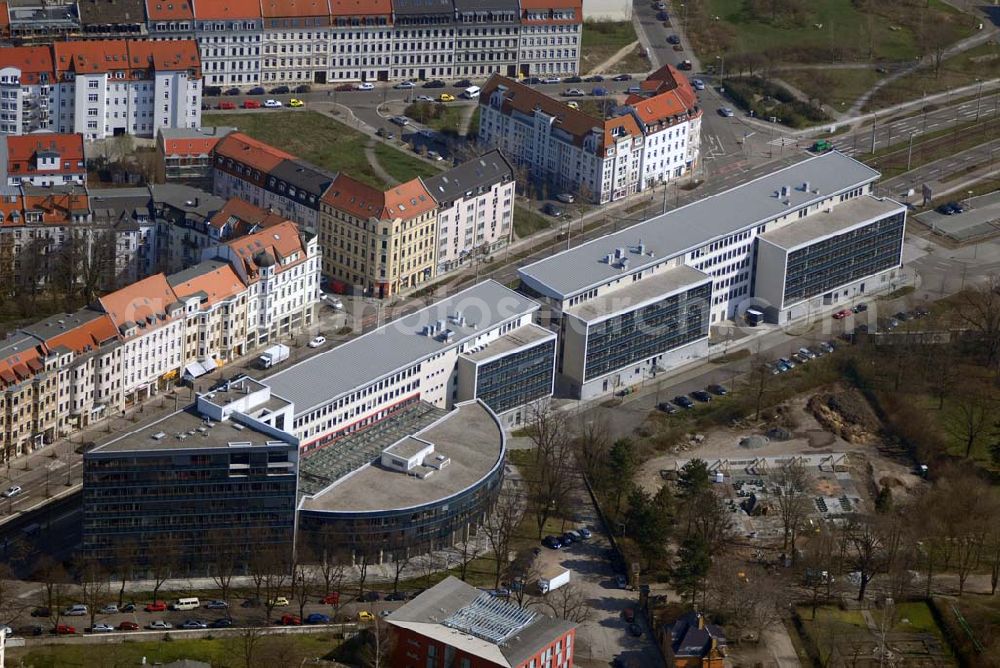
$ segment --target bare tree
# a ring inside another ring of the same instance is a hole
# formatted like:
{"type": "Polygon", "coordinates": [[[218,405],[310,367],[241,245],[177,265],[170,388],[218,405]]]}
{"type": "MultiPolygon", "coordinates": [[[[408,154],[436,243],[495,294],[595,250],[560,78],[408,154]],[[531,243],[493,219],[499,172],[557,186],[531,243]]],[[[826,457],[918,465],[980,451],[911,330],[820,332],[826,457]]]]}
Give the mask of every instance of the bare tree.
{"type": "Polygon", "coordinates": [[[499,588],[501,578],[509,559],[511,543],[518,526],[523,518],[524,508],[516,492],[509,487],[505,487],[500,493],[491,511],[487,515],[482,526],[482,530],[492,550],[495,564],[494,581],[494,588],[499,588]]]}
{"type": "Polygon", "coordinates": [[[130,540],[124,540],[115,544],[112,571],[119,581],[118,608],[122,607],[124,603],[126,586],[128,582],[132,581],[136,571],[137,551],[137,547],[134,541],[130,540]]]}
{"type": "Polygon", "coordinates": [[[391,659],[394,648],[393,636],[390,625],[377,615],[365,631],[364,637],[365,641],[361,654],[362,665],[371,668],[386,668],[391,665],[391,659]]]}
{"type": "Polygon", "coordinates": [[[780,621],[783,613],[788,607],[791,597],[784,579],[770,574],[759,566],[747,565],[732,557],[725,557],[713,563],[706,585],[706,611],[711,612],[720,621],[740,631],[739,638],[750,637],[758,641],[762,632],[780,621]]]}
{"type": "Polygon", "coordinates": [[[857,601],[863,601],[868,586],[875,575],[884,570],[884,539],[877,522],[874,518],[861,516],[849,521],[845,529],[847,541],[850,548],[850,563],[859,574],[859,587],[857,601]]]}
{"type": "Polygon", "coordinates": [[[809,491],[809,477],[801,463],[797,460],[793,460],[780,469],[772,479],[777,491],[775,496],[782,524],[783,534],[783,550],[794,562],[795,554],[795,544],[800,528],[807,518],[811,508],[811,501],[807,495],[809,491]]]}
{"type": "Polygon", "coordinates": [[[45,605],[50,611],[50,619],[53,629],[58,625],[67,593],[69,589],[70,581],[69,575],[63,565],[48,555],[42,555],[38,562],[32,578],[42,582],[45,605]]]}
{"type": "Polygon", "coordinates": [[[298,604],[299,614],[300,619],[305,620],[304,609],[311,599],[316,595],[319,582],[317,572],[310,563],[301,560],[294,565],[294,569],[292,577],[292,583],[293,597],[298,604]]]}
{"type": "Polygon", "coordinates": [[[773,375],[769,360],[760,352],[758,343],[758,351],[750,361],[750,368],[743,382],[745,388],[748,395],[754,399],[755,421],[760,419],[760,415],[772,385],[773,375]]]}
{"type": "Polygon", "coordinates": [[[573,442],[577,459],[587,476],[594,482],[603,468],[611,445],[610,430],[606,420],[599,417],[584,422],[580,425],[578,434],[573,442]]]}
{"type": "Polygon", "coordinates": [[[978,333],[985,347],[988,366],[993,367],[1000,361],[1000,277],[995,275],[990,277],[986,285],[967,287],[956,296],[956,311],[960,321],[978,333]]]}
{"type": "Polygon", "coordinates": [[[154,582],[153,595],[153,601],[158,600],[158,595],[161,588],[168,579],[173,576],[178,564],[178,547],[176,541],[166,535],[154,540],[151,549],[147,552],[148,558],[147,568],[149,577],[154,582]]]}
{"type": "Polygon", "coordinates": [[[91,629],[95,623],[98,607],[104,603],[110,594],[110,583],[106,569],[95,559],[85,558],[78,566],[78,576],[80,584],[80,594],[82,601],[88,608],[91,629]]]}
{"type": "Polygon", "coordinates": [[[478,539],[470,535],[467,539],[462,541],[457,544],[457,549],[459,572],[460,579],[466,582],[467,578],[469,565],[481,554],[481,548],[478,539]]]}
{"type": "Polygon", "coordinates": [[[244,668],[254,668],[262,664],[258,661],[262,643],[265,638],[265,631],[263,627],[252,625],[247,625],[239,630],[238,635],[230,637],[234,646],[231,654],[239,657],[244,668]]]}
{"type": "Polygon", "coordinates": [[[260,550],[260,555],[254,568],[260,575],[262,601],[265,611],[265,620],[270,623],[274,608],[277,606],[277,600],[285,590],[288,585],[291,574],[284,550],[277,547],[266,547],[260,550]]]}
{"type": "Polygon", "coordinates": [[[547,400],[540,400],[531,404],[529,408],[529,415],[526,421],[527,425],[525,430],[535,447],[535,454],[536,462],[542,462],[547,461],[553,451],[562,447],[567,443],[570,431],[566,413],[562,411],[555,411],[547,400]]]}
{"type": "Polygon", "coordinates": [[[569,442],[564,435],[554,438],[538,461],[538,465],[529,473],[531,477],[526,478],[527,500],[532,513],[535,517],[538,539],[542,538],[544,528],[550,517],[565,510],[573,488],[574,474],[569,442]]]}
{"type": "Polygon", "coordinates": [[[393,571],[394,575],[393,584],[393,591],[394,593],[398,592],[398,588],[402,573],[410,563],[411,559],[408,550],[405,550],[401,553],[396,554],[393,563],[393,571]]]}
{"type": "Polygon", "coordinates": [[[562,619],[579,624],[589,620],[592,614],[592,608],[583,589],[572,582],[560,587],[546,594],[542,601],[545,606],[551,611],[553,616],[562,619]]]}
{"type": "Polygon", "coordinates": [[[987,396],[973,390],[958,399],[953,412],[947,418],[944,423],[945,429],[953,438],[964,446],[964,456],[969,459],[975,446],[991,432],[992,426],[992,417],[995,411],[995,406],[987,396]]]}
{"type": "Polygon", "coordinates": [[[234,543],[234,537],[227,532],[216,532],[212,542],[211,574],[213,582],[220,591],[221,598],[227,605],[227,616],[232,589],[233,578],[243,569],[246,555],[240,554],[234,543]]]}

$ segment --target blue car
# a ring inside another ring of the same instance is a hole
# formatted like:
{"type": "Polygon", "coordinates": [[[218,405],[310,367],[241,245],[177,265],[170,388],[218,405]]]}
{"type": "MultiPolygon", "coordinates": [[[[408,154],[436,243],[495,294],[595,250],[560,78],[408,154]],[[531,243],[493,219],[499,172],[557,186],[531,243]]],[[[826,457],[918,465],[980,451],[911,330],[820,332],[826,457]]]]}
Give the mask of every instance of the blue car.
{"type": "Polygon", "coordinates": [[[602,87],[596,87],[591,90],[591,95],[601,97],[606,96],[609,94],[608,90],[602,87]]]}
{"type": "Polygon", "coordinates": [[[547,536],[543,539],[542,544],[546,547],[557,550],[563,547],[563,544],[560,539],[554,536],[547,536]]]}
{"type": "Polygon", "coordinates": [[[325,624],[330,623],[330,618],[328,615],[320,613],[312,613],[305,618],[305,624],[325,624]]]}

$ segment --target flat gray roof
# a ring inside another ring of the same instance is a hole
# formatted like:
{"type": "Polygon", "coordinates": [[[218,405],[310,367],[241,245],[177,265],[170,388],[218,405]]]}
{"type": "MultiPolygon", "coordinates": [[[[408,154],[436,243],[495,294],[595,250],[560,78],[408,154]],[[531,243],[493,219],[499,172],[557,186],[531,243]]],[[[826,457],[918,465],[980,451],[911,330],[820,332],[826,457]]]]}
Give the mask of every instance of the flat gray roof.
{"type": "Polygon", "coordinates": [[[408,436],[398,441],[392,445],[386,448],[386,452],[404,458],[410,458],[420,452],[431,444],[421,439],[414,436],[408,436]]]}
{"type": "Polygon", "coordinates": [[[461,355],[471,361],[478,362],[489,359],[530,345],[544,339],[555,338],[556,334],[552,331],[539,326],[532,323],[509,332],[488,344],[485,348],[475,353],[465,353],[461,355]]]}
{"type": "Polygon", "coordinates": [[[896,211],[905,210],[905,206],[891,199],[867,196],[853,199],[833,207],[829,213],[821,210],[800,220],[796,220],[780,228],[766,232],[760,238],[787,250],[791,250],[801,246],[842,232],[874,218],[882,217],[896,211]]]}
{"type": "Polygon", "coordinates": [[[641,241],[650,255],[641,263],[632,251],[629,256],[633,263],[630,271],[662,261],[773,218],[803,205],[820,201],[834,193],[862,185],[879,177],[879,172],[837,151],[833,151],[802,161],[731,189],[691,203],[615,233],[604,236],[521,268],[519,274],[526,284],[543,294],[562,299],[607,282],[623,272],[602,259],[617,248],[634,249],[641,241]],[[778,197],[781,186],[789,186],[788,197],[778,197]],[[803,187],[804,182],[810,184],[807,192],[803,187]]]}
{"type": "Polygon", "coordinates": [[[444,172],[423,179],[425,187],[438,202],[451,202],[465,196],[467,192],[475,193],[481,188],[490,188],[495,184],[512,180],[514,173],[511,165],[499,150],[492,150],[478,157],[456,166],[444,172]]]}
{"type": "Polygon", "coordinates": [[[538,303],[492,280],[488,280],[461,291],[414,313],[394,321],[328,351],[307,359],[262,380],[278,396],[294,403],[296,417],[335,398],[363,387],[426,358],[481,334],[486,330],[505,321],[533,312],[539,308],[538,303]],[[455,334],[450,343],[420,333],[425,325],[432,325],[439,320],[444,321],[444,327],[455,334]],[[458,325],[449,318],[460,310],[467,323],[463,326],[458,325]]]}
{"type": "Polygon", "coordinates": [[[627,280],[624,285],[583,303],[564,310],[566,314],[574,316],[585,322],[591,322],[613,314],[632,309],[637,305],[704,282],[711,281],[710,275],[686,265],[681,265],[666,270],[647,278],[637,281],[627,280]]]}
{"type": "Polygon", "coordinates": [[[289,449],[297,446],[282,442],[273,436],[244,425],[230,421],[207,423],[204,417],[192,405],[166,416],[149,421],[126,433],[118,435],[94,448],[91,453],[104,453],[162,451],[182,449],[199,449],[228,448],[232,444],[262,446],[270,442],[289,449]],[[162,433],[163,437],[153,438],[162,433]]]}
{"type": "Polygon", "coordinates": [[[463,403],[424,430],[403,438],[400,442],[412,442],[413,435],[436,446],[433,454],[449,457],[450,464],[422,480],[402,472],[385,469],[376,464],[367,466],[311,497],[304,497],[300,506],[302,510],[341,512],[361,512],[403,509],[432,503],[453,496],[482,480],[502,462],[504,451],[504,433],[495,415],[480,401],[463,403]]]}

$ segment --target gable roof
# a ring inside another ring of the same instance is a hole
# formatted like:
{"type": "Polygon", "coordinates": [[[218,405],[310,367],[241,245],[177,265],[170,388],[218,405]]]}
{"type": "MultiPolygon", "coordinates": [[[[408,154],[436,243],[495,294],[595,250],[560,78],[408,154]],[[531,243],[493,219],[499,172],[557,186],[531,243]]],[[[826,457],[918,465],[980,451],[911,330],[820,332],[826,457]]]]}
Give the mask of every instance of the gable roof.
{"type": "Polygon", "coordinates": [[[395,186],[385,191],[381,191],[344,174],[339,174],[323,196],[323,201],[334,208],[361,219],[376,218],[380,220],[404,219],[413,218],[437,207],[437,202],[419,178],[395,186]]]}
{"type": "Polygon", "coordinates": [[[260,19],[262,15],[260,0],[200,0],[194,4],[194,16],[198,19],[260,19]]]}
{"type": "Polygon", "coordinates": [[[331,16],[363,16],[380,15],[391,16],[392,12],[391,0],[329,0],[331,12],[331,16]]]}
{"type": "Polygon", "coordinates": [[[626,99],[626,104],[633,108],[640,120],[647,125],[669,122],[682,116],[684,120],[701,112],[696,94],[686,76],[668,63],[648,76],[641,85],[644,91],[649,91],[653,96],[631,95],[626,99]]]}
{"type": "Polygon", "coordinates": [[[249,233],[255,228],[261,228],[265,229],[288,221],[285,217],[270,210],[266,210],[249,203],[240,198],[235,197],[228,200],[224,206],[209,219],[208,224],[220,231],[228,224],[235,236],[242,236],[249,233]]]}
{"type": "Polygon", "coordinates": [[[205,306],[212,306],[218,302],[240,294],[246,288],[239,277],[228,262],[217,260],[207,260],[169,276],[167,280],[178,299],[185,299],[197,295],[201,297],[200,303],[205,306]]]}
{"type": "Polygon", "coordinates": [[[80,18],[82,26],[95,25],[144,24],[146,19],[144,0],[77,0],[80,13],[80,18]]]}
{"type": "Polygon", "coordinates": [[[440,202],[452,201],[463,197],[465,193],[484,187],[491,187],[495,184],[513,180],[515,170],[499,149],[494,149],[478,157],[456,166],[442,173],[427,177],[424,181],[426,187],[433,197],[440,202]]]}
{"type": "Polygon", "coordinates": [[[215,145],[215,154],[227,157],[265,173],[269,172],[285,160],[294,160],[296,156],[292,155],[240,132],[232,132],[215,145]]]}
{"type": "Polygon", "coordinates": [[[66,172],[85,173],[83,139],[81,134],[41,133],[24,135],[8,135],[0,137],[0,141],[5,140],[7,159],[6,167],[8,176],[31,175],[41,173],[66,172]],[[59,155],[57,168],[42,170],[38,168],[37,155],[46,153],[59,155]]]}
{"type": "Polygon", "coordinates": [[[50,46],[22,46],[4,48],[0,49],[0,68],[13,67],[21,71],[20,80],[21,84],[39,84],[41,74],[52,76],[54,72],[52,51],[50,46]]]}
{"type": "Polygon", "coordinates": [[[166,318],[168,308],[178,301],[164,274],[155,274],[102,297],[98,301],[100,307],[109,317],[123,335],[126,328],[133,326],[145,327],[166,318]]]}
{"type": "Polygon", "coordinates": [[[717,625],[706,623],[702,614],[692,611],[687,613],[670,625],[669,630],[671,637],[671,647],[676,657],[703,658],[713,649],[713,639],[716,647],[725,646],[726,642],[724,631],[717,625]]]}
{"type": "Polygon", "coordinates": [[[191,20],[193,17],[193,8],[191,0],[146,0],[146,10],[149,21],[191,20]]]}
{"type": "Polygon", "coordinates": [[[263,18],[276,18],[319,17],[330,18],[330,8],[327,0],[260,0],[263,18]]]}
{"type": "Polygon", "coordinates": [[[106,314],[90,308],[83,308],[73,313],[59,314],[24,328],[25,332],[38,337],[50,351],[68,350],[79,355],[104,343],[117,338],[118,333],[110,317],[106,314]]]}
{"type": "Polygon", "coordinates": [[[306,249],[300,236],[296,224],[290,221],[285,221],[266,229],[229,241],[226,245],[236,257],[232,259],[239,263],[242,270],[241,275],[245,275],[250,283],[258,278],[260,268],[274,266],[276,272],[280,273],[306,260],[306,249]],[[300,256],[296,262],[284,265],[284,260],[299,252],[300,256]]]}

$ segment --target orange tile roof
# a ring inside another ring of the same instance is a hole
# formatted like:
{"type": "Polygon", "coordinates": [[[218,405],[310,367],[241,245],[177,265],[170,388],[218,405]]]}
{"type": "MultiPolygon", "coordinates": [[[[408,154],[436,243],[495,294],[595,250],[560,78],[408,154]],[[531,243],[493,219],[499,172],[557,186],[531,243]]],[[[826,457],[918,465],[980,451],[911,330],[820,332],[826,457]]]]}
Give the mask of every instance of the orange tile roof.
{"type": "Polygon", "coordinates": [[[45,340],[46,347],[51,350],[63,346],[78,354],[84,352],[88,346],[95,347],[108,340],[117,338],[118,333],[109,315],[103,314],[99,317],[94,318],[74,328],[56,335],[45,340]]]}
{"type": "Polygon", "coordinates": [[[258,19],[262,16],[260,0],[198,0],[194,7],[194,14],[196,19],[233,19],[254,18],[258,19]]]}
{"type": "Polygon", "coordinates": [[[335,16],[391,15],[392,11],[391,0],[330,0],[331,14],[335,16]]]}
{"type": "Polygon", "coordinates": [[[37,84],[42,73],[53,76],[53,58],[50,46],[23,46],[4,48],[0,49],[0,67],[13,67],[21,70],[21,84],[37,84]]]}
{"type": "Polygon", "coordinates": [[[249,136],[241,132],[232,132],[216,144],[215,151],[216,155],[227,157],[265,173],[273,169],[284,160],[296,158],[292,155],[249,136]]]}
{"type": "Polygon", "coordinates": [[[72,221],[73,213],[81,214],[90,211],[89,198],[85,191],[71,191],[73,192],[54,193],[42,195],[27,195],[23,197],[24,211],[42,212],[42,222],[48,224],[64,224],[72,221]]]}
{"type": "Polygon", "coordinates": [[[9,198],[0,198],[0,216],[3,216],[0,220],[0,226],[18,226],[23,224],[23,199],[21,195],[16,195],[14,203],[7,200],[9,198]],[[17,213],[16,217],[12,214],[17,213]]]}
{"type": "Polygon", "coordinates": [[[199,51],[195,40],[133,40],[128,42],[128,50],[131,64],[135,67],[141,69],[147,69],[151,67],[157,71],[195,70],[196,76],[200,76],[201,64],[199,51]]]}
{"type": "Polygon", "coordinates": [[[146,10],[149,20],[154,21],[189,20],[193,18],[193,12],[192,3],[187,0],[146,0],[146,10]]]}
{"type": "Polygon", "coordinates": [[[642,85],[645,90],[655,91],[653,96],[630,95],[625,103],[632,107],[641,121],[647,125],[662,123],[670,123],[696,116],[701,114],[697,97],[687,78],[672,66],[666,65],[647,77],[642,85]]]}
{"type": "Polygon", "coordinates": [[[211,306],[220,301],[230,298],[243,292],[246,288],[230,264],[222,264],[214,268],[180,283],[173,284],[173,292],[180,298],[185,298],[199,292],[205,293],[206,297],[205,306],[211,306]]]}
{"type": "Polygon", "coordinates": [[[330,17],[330,8],[327,0],[261,0],[262,13],[265,18],[330,17]]]}
{"type": "MultiPolygon", "coordinates": [[[[144,78],[150,69],[161,71],[189,70],[200,76],[200,57],[195,40],[160,40],[154,41],[121,39],[117,40],[103,40],[58,42],[45,49],[51,48],[49,71],[58,76],[71,72],[78,74],[100,74],[119,71],[128,73],[129,78],[144,78]]],[[[29,47],[15,47],[9,51],[20,51],[29,47]]]]}
{"type": "Polygon", "coordinates": [[[209,156],[221,137],[206,137],[204,138],[174,138],[164,140],[164,151],[165,155],[175,157],[179,156],[192,157],[209,156]]]}
{"type": "Polygon", "coordinates": [[[100,308],[112,319],[115,326],[120,329],[127,323],[146,323],[146,318],[152,316],[165,317],[169,306],[177,301],[176,295],[170,287],[164,275],[160,273],[151,276],[104,296],[99,299],[100,308]]]}
{"type": "Polygon", "coordinates": [[[241,236],[247,233],[252,227],[268,228],[287,221],[285,217],[272,211],[263,209],[241,199],[234,197],[227,201],[225,205],[209,219],[209,225],[218,229],[227,224],[234,228],[233,232],[241,236]]]}
{"type": "Polygon", "coordinates": [[[4,1],[0,3],[0,32],[5,33],[8,31],[10,25],[9,12],[9,7],[8,2],[4,1]]]}
{"type": "Polygon", "coordinates": [[[297,225],[289,220],[268,228],[268,229],[233,240],[226,244],[240,259],[248,276],[255,281],[260,266],[257,260],[261,253],[268,253],[275,261],[275,270],[280,273],[305,261],[306,250],[299,235],[297,225]],[[301,254],[299,260],[288,265],[282,265],[282,261],[297,252],[301,254]]]}
{"type": "Polygon", "coordinates": [[[43,170],[47,172],[63,172],[86,173],[85,165],[81,164],[84,160],[83,137],[79,134],[41,133],[43,134],[11,135],[6,136],[8,162],[7,166],[8,174],[12,176],[29,175],[42,172],[37,167],[36,154],[45,151],[53,151],[59,154],[60,165],[54,170],[43,170]]]}
{"type": "Polygon", "coordinates": [[[33,368],[36,372],[45,366],[40,361],[40,355],[36,346],[9,356],[0,360],[0,378],[4,385],[11,385],[30,378],[34,375],[33,368]],[[28,363],[32,363],[29,369],[28,363]]]}
{"type": "Polygon", "coordinates": [[[396,186],[386,191],[378,190],[347,175],[340,173],[321,198],[324,202],[335,208],[361,219],[376,218],[382,220],[401,218],[405,219],[415,217],[435,208],[438,204],[419,178],[396,186]]]}
{"type": "Polygon", "coordinates": [[[515,110],[530,116],[534,114],[536,108],[556,118],[552,126],[570,134],[576,146],[583,146],[585,138],[595,130],[600,132],[601,139],[597,147],[597,154],[602,155],[606,147],[614,143],[613,133],[618,127],[635,136],[642,134],[632,116],[624,116],[608,120],[603,120],[592,117],[582,111],[571,108],[561,101],[546,95],[526,85],[500,75],[494,74],[483,87],[480,97],[480,104],[486,105],[495,90],[501,85],[507,88],[501,108],[503,112],[508,114],[515,110]]]}

